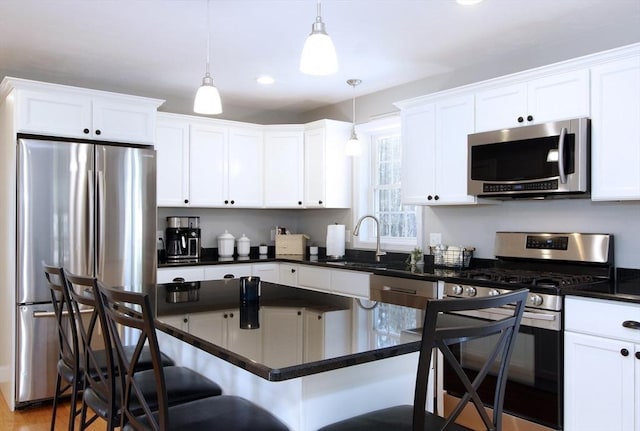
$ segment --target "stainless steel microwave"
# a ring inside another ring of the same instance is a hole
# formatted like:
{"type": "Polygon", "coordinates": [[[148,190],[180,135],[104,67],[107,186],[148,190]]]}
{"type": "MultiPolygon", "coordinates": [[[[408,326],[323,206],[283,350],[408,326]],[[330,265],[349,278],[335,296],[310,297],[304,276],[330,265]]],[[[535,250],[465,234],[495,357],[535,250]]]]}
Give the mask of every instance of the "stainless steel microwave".
{"type": "Polygon", "coordinates": [[[589,118],[579,118],[508,129],[477,133],[468,135],[468,194],[480,197],[511,198],[581,197],[588,197],[590,189],[590,122],[589,118]]]}

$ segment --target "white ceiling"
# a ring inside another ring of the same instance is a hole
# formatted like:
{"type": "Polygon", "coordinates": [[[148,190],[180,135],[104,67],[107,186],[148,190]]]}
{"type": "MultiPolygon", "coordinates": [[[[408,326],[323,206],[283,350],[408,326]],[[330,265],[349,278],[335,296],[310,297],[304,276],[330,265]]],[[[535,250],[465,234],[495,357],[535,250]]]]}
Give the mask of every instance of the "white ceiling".
{"type": "MultiPolygon", "coordinates": [[[[338,52],[339,73],[327,77],[307,76],[298,71],[298,62],[303,43],[315,18],[316,0],[211,0],[211,44],[212,74],[220,91],[225,109],[222,118],[238,117],[238,111],[278,110],[283,112],[298,113],[350,99],[352,91],[345,81],[351,77],[364,80],[357,94],[362,95],[463,68],[517,51],[551,49],[560,42],[587,43],[619,30],[629,42],[640,41],[640,0],[487,0],[476,6],[464,7],[451,0],[322,0],[322,16],[338,52]],[[254,79],[263,74],[274,76],[276,83],[267,87],[258,85],[254,79]]],[[[167,99],[164,110],[187,112],[204,73],[206,53],[206,0],[0,0],[0,74],[167,99]]]]}

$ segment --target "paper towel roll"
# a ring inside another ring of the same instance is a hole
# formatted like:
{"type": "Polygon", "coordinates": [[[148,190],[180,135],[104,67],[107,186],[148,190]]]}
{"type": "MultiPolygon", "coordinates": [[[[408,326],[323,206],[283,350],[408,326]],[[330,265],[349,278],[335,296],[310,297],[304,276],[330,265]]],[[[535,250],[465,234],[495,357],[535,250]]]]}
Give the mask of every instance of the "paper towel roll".
{"type": "Polygon", "coordinates": [[[343,257],[345,254],[345,225],[335,224],[331,224],[327,228],[326,253],[328,257],[343,257]]]}

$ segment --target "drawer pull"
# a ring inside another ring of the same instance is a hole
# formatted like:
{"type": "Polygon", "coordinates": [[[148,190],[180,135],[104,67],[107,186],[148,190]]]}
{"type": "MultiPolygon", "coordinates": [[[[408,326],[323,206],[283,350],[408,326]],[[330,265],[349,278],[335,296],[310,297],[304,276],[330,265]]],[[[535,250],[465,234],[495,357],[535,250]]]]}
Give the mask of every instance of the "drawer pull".
{"type": "Polygon", "coordinates": [[[636,321],[628,320],[629,321],[624,321],[622,324],[622,326],[626,328],[640,330],[640,322],[636,321]]]}

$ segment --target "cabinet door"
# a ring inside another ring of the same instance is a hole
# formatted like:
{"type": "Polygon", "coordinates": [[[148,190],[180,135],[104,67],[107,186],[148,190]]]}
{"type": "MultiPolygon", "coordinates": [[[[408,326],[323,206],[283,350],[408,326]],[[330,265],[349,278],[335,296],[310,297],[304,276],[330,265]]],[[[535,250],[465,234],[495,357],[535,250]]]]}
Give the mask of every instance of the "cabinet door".
{"type": "Polygon", "coordinates": [[[331,270],[323,268],[304,265],[298,266],[298,287],[308,289],[326,292],[330,292],[331,288],[331,270]]]}
{"type": "Polygon", "coordinates": [[[285,285],[294,287],[298,287],[298,265],[289,264],[283,263],[279,263],[279,283],[285,285]]]}
{"type": "Polygon", "coordinates": [[[202,267],[193,266],[195,267],[169,268],[157,268],[157,284],[167,283],[171,283],[176,278],[184,278],[185,281],[200,281],[205,280],[204,275],[204,271],[202,267]]]}
{"type": "Polygon", "coordinates": [[[156,319],[168,325],[183,331],[188,332],[189,328],[188,321],[188,315],[171,315],[169,316],[160,316],[156,319]]]}
{"type": "Polygon", "coordinates": [[[224,199],[226,198],[228,186],[227,181],[227,155],[228,129],[224,127],[220,127],[200,125],[191,125],[190,134],[190,169],[189,173],[190,205],[200,207],[219,207],[224,206],[224,199]]]}
{"type": "Polygon", "coordinates": [[[640,200],[640,56],[631,58],[610,63],[592,69],[592,199],[597,201],[618,200],[640,200]]]}
{"type": "Polygon", "coordinates": [[[279,283],[280,278],[279,269],[279,263],[261,263],[259,264],[253,264],[251,271],[252,271],[251,275],[253,276],[260,277],[261,282],[262,281],[274,283],[279,283]]]}
{"type": "Polygon", "coordinates": [[[470,95],[436,103],[436,125],[435,166],[435,177],[434,182],[436,186],[434,200],[428,204],[472,204],[476,202],[475,197],[467,195],[467,172],[468,168],[467,153],[467,135],[473,132],[474,126],[474,96],[470,95]]]}
{"type": "Polygon", "coordinates": [[[602,430],[625,431],[634,429],[634,409],[639,401],[634,394],[634,355],[634,345],[631,343],[586,335],[565,331],[565,373],[564,392],[565,416],[564,423],[566,431],[598,431],[602,430]],[[624,348],[629,352],[625,357],[621,352],[624,348]]]}
{"type": "Polygon", "coordinates": [[[193,313],[189,315],[189,333],[218,346],[225,348],[227,347],[227,328],[230,315],[237,312],[236,310],[225,310],[223,311],[197,313],[193,313]]]}
{"type": "Polygon", "coordinates": [[[158,118],[156,132],[155,148],[157,153],[157,206],[162,207],[172,207],[187,206],[189,202],[189,126],[186,121],[158,118]]]}
{"type": "Polygon", "coordinates": [[[19,90],[17,104],[18,108],[17,123],[18,132],[81,138],[92,138],[91,98],[87,96],[69,93],[50,91],[19,90]]]}
{"type": "Polygon", "coordinates": [[[326,183],[326,165],[325,128],[319,128],[313,130],[305,131],[304,136],[304,206],[310,208],[320,208],[325,206],[325,201],[326,191],[325,187],[326,183]]]}
{"type": "Polygon", "coordinates": [[[370,295],[370,273],[357,271],[349,271],[331,270],[331,291],[338,294],[356,298],[369,299],[370,295]]]}
{"type": "Polygon", "coordinates": [[[274,368],[286,367],[296,365],[302,363],[303,353],[303,322],[302,309],[279,307],[261,307],[261,325],[263,329],[263,360],[265,365],[274,368]]]}
{"type": "Polygon", "coordinates": [[[532,124],[571,118],[589,117],[589,69],[585,69],[558,74],[534,80],[529,82],[527,88],[527,107],[525,123],[532,124]]]}
{"type": "MultiPolygon", "coordinates": [[[[240,310],[234,310],[228,314],[227,325],[227,343],[226,348],[231,351],[257,362],[262,362],[262,328],[248,329],[244,329],[240,328],[240,310]]],[[[258,321],[261,321],[259,316],[258,321]]],[[[259,315],[262,313],[258,311],[259,315]]]]}
{"type": "Polygon", "coordinates": [[[350,310],[338,310],[323,312],[314,310],[304,309],[304,361],[309,362],[346,355],[352,352],[351,345],[351,314],[350,310]]]}
{"type": "Polygon", "coordinates": [[[244,276],[252,276],[252,264],[232,264],[230,265],[210,265],[204,267],[204,280],[218,280],[234,278],[238,278],[244,276]]]}
{"type": "Polygon", "coordinates": [[[434,156],[435,152],[435,104],[429,104],[421,107],[402,111],[401,117],[402,125],[402,170],[401,174],[402,194],[402,204],[426,204],[429,195],[433,198],[435,191],[435,160],[434,156]]]}
{"type": "Polygon", "coordinates": [[[289,131],[285,132],[267,131],[265,135],[265,171],[264,175],[265,191],[265,206],[273,208],[302,208],[303,204],[303,131],[289,131]]]}
{"type": "Polygon", "coordinates": [[[521,83],[479,92],[475,95],[475,132],[495,130],[502,128],[515,127],[524,124],[524,117],[526,116],[527,98],[527,87],[525,83],[521,83]],[[523,122],[518,122],[519,117],[523,117],[523,122]]]}
{"type": "Polygon", "coordinates": [[[229,135],[228,160],[228,193],[224,203],[234,207],[246,207],[259,208],[263,206],[263,136],[261,131],[248,128],[231,128],[229,135]]]}
{"type": "Polygon", "coordinates": [[[157,112],[155,106],[120,100],[105,98],[94,98],[92,103],[93,133],[93,138],[112,141],[153,144],[155,139],[156,116],[157,112]]]}

